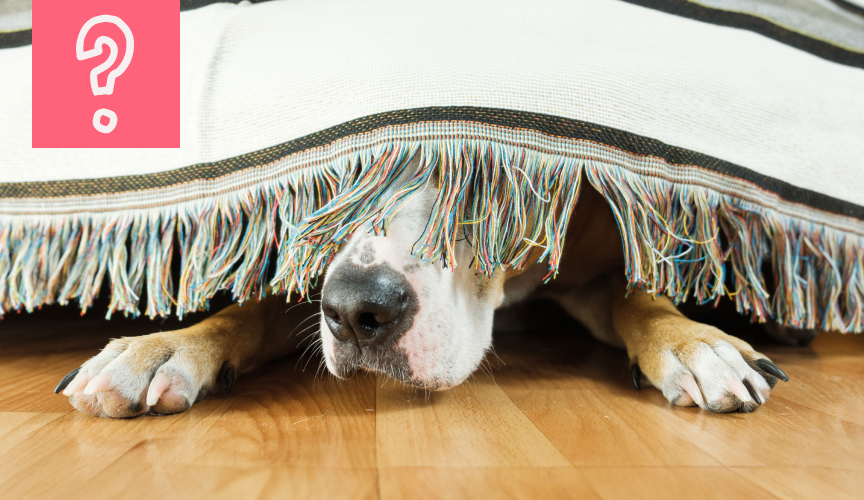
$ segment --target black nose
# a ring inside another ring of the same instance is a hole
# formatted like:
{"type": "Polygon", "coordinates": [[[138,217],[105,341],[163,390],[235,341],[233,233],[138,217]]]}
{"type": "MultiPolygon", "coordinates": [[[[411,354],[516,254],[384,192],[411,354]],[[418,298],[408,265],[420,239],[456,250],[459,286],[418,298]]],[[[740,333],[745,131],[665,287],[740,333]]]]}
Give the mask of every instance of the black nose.
{"type": "Polygon", "coordinates": [[[387,341],[397,339],[410,328],[418,307],[418,303],[415,292],[403,275],[395,271],[386,263],[364,268],[351,263],[343,263],[331,272],[322,292],[322,311],[329,328],[338,341],[354,343],[359,347],[382,344],[387,341]]]}

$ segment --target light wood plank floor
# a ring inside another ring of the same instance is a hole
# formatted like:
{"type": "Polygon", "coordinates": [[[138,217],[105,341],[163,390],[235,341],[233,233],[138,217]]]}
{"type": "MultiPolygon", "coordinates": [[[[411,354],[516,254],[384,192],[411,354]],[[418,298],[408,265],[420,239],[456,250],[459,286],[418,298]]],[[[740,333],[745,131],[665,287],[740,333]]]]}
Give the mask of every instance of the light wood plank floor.
{"type": "MultiPolygon", "coordinates": [[[[207,398],[182,415],[121,420],[96,419],[73,411],[64,397],[50,392],[61,377],[98,351],[108,339],[178,327],[176,321],[118,320],[107,322],[89,312],[83,319],[57,309],[32,315],[12,315],[0,323],[0,496],[4,498],[234,498],[601,498],[606,499],[661,498],[864,498],[864,337],[823,334],[809,347],[757,346],[790,374],[791,382],[778,386],[768,403],[753,414],[717,414],[669,405],[657,390],[632,388],[624,353],[597,343],[576,325],[566,322],[496,336],[496,356],[467,383],[448,392],[425,394],[370,375],[339,383],[315,371],[319,359],[292,357],[239,378],[231,395],[207,398]]],[[[548,306],[535,314],[547,316],[548,306]]]]}

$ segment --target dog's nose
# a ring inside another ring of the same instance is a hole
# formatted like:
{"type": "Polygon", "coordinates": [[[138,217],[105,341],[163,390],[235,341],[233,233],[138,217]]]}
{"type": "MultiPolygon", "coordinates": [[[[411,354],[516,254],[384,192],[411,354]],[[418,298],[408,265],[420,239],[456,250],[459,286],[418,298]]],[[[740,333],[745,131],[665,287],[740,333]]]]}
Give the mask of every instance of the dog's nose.
{"type": "Polygon", "coordinates": [[[417,309],[416,295],[404,276],[393,270],[387,263],[366,268],[349,263],[343,263],[329,276],[322,292],[322,312],[330,330],[339,341],[353,343],[360,347],[378,345],[399,336],[410,328],[417,309]]]}

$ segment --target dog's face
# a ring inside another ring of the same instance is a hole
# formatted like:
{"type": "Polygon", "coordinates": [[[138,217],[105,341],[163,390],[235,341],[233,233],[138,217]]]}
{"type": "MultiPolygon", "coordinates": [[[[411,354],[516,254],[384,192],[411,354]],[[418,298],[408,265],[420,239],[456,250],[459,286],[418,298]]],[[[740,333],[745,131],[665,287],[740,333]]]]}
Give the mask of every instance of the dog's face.
{"type": "Polygon", "coordinates": [[[437,390],[449,388],[462,382],[477,368],[491,344],[493,313],[503,300],[503,272],[492,278],[478,275],[469,267],[473,250],[464,239],[456,243],[455,253],[457,265],[454,269],[444,269],[440,263],[425,262],[411,256],[411,249],[425,228],[438,191],[431,184],[402,208],[390,224],[387,237],[370,234],[367,229],[358,230],[342,247],[327,270],[322,293],[321,336],[326,365],[337,377],[348,377],[358,370],[378,371],[411,385],[437,390]]]}

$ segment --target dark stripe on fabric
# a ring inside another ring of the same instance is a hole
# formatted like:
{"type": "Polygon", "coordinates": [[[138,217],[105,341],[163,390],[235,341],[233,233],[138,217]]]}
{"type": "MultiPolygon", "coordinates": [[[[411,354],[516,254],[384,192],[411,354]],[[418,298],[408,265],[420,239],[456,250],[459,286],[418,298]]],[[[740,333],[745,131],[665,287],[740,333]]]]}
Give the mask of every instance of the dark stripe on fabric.
{"type": "MultiPolygon", "coordinates": [[[[864,68],[864,54],[846,49],[779,26],[770,21],[750,14],[721,10],[693,3],[686,0],[621,0],[626,2],[655,10],[712,24],[748,30],[833,62],[856,67],[864,68]]],[[[16,32],[0,33],[0,49],[17,47],[32,44],[32,30],[25,30],[16,32]]],[[[191,10],[221,2],[238,3],[243,0],[180,0],[180,11],[191,10]]],[[[864,9],[843,0],[831,0],[836,4],[852,12],[864,15],[864,9]]],[[[251,0],[252,3],[262,3],[272,0],[251,0]]]]}
{"type": "MultiPolygon", "coordinates": [[[[32,28],[26,30],[7,32],[0,32],[0,49],[20,47],[32,44],[32,28]]],[[[217,3],[238,3],[243,0],[180,0],[180,11],[186,11],[195,9],[217,3]]],[[[272,0],[249,0],[253,3],[261,3],[272,0]]]]}
{"type": "Polygon", "coordinates": [[[103,195],[162,188],[202,180],[212,180],[234,173],[268,164],[296,153],[330,144],[337,140],[389,126],[407,125],[428,122],[470,122],[539,132],[552,136],[590,141],[613,147],[634,154],[661,158],[672,164],[694,166],[726,176],[745,180],[784,199],[825,211],[864,220],[864,207],[775,179],[732,163],[646,137],[612,128],[581,121],[537,113],[474,107],[428,107],[381,113],[357,119],[290,141],[254,152],[216,162],[204,163],[160,173],[94,179],[13,183],[0,184],[0,198],[45,198],[88,195],[103,195]]]}
{"type": "Polygon", "coordinates": [[[628,3],[707,23],[751,31],[824,59],[837,63],[860,68],[864,68],[864,53],[857,52],[840,47],[782,27],[767,20],[750,14],[722,10],[701,5],[685,0],[621,0],[628,3]]]}
{"type": "Polygon", "coordinates": [[[864,17],[864,7],[859,6],[844,0],[830,0],[835,4],[848,11],[858,15],[864,17]]]}
{"type": "MultiPolygon", "coordinates": [[[[243,0],[180,0],[180,10],[183,11],[191,10],[217,3],[231,3],[236,4],[241,2],[243,0]]],[[[272,0],[248,0],[252,3],[262,3],[272,0]]]]}
{"type": "Polygon", "coordinates": [[[26,30],[6,32],[0,32],[0,49],[12,48],[30,45],[32,44],[32,32],[31,28],[26,30]]]}

